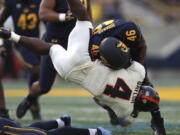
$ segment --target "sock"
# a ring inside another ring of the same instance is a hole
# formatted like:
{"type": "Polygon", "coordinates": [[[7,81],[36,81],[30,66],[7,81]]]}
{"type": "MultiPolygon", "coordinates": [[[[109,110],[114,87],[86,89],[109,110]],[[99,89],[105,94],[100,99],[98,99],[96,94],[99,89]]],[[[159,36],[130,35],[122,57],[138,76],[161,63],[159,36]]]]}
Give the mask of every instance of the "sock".
{"type": "Polygon", "coordinates": [[[65,125],[64,121],[62,121],[59,117],[57,120],[56,118],[56,122],[58,123],[58,128],[66,126],[65,125]]]}
{"type": "Polygon", "coordinates": [[[49,130],[54,129],[58,127],[58,123],[54,120],[50,120],[52,121],[41,122],[43,121],[39,122],[36,122],[32,123],[27,127],[34,127],[46,130],[49,130]]]}
{"type": "Polygon", "coordinates": [[[54,129],[56,130],[50,130],[48,131],[48,135],[89,135],[89,130],[87,129],[78,128],[63,126],[65,127],[54,129]]]}
{"type": "Polygon", "coordinates": [[[95,135],[97,133],[97,129],[88,129],[89,131],[89,135],[95,135]]]}

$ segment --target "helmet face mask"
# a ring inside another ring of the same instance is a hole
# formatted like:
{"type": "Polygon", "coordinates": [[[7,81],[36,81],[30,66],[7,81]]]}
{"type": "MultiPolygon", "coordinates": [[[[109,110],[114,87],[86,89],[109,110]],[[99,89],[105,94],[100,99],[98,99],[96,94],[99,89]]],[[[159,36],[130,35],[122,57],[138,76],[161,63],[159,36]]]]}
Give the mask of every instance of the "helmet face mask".
{"type": "Polygon", "coordinates": [[[152,111],[153,109],[157,108],[160,101],[159,95],[158,94],[152,87],[148,86],[141,86],[141,89],[140,87],[139,93],[135,100],[135,105],[134,105],[136,110],[146,112],[152,111]]]}
{"type": "Polygon", "coordinates": [[[117,39],[113,37],[109,37],[107,38],[106,38],[101,42],[100,47],[100,59],[104,65],[105,65],[115,70],[127,67],[127,64],[128,66],[130,62],[130,58],[129,49],[124,43],[117,39]]]}

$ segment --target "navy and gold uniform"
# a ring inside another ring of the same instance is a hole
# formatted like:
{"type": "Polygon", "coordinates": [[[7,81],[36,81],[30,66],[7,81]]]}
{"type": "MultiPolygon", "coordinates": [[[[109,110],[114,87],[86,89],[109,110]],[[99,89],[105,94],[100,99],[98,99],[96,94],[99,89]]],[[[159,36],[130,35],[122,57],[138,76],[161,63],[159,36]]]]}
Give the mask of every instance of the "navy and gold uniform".
{"type": "Polygon", "coordinates": [[[138,53],[137,49],[140,44],[142,36],[140,29],[138,28],[136,24],[132,22],[128,22],[117,19],[113,20],[109,20],[104,22],[100,24],[93,30],[91,39],[90,44],[90,53],[92,60],[99,58],[99,46],[102,40],[107,37],[114,37],[120,40],[127,45],[130,49],[130,50],[133,60],[137,60],[138,58],[138,53]]]}
{"type": "MultiPolygon", "coordinates": [[[[40,2],[40,0],[5,0],[5,5],[8,10],[9,13],[12,17],[14,25],[14,31],[19,34],[26,36],[35,37],[39,37],[39,22],[38,13],[40,2]]],[[[16,45],[16,49],[19,51],[23,58],[25,62],[29,65],[39,65],[39,58],[35,54],[28,50],[17,44],[16,45]]]]}
{"type": "MultiPolygon", "coordinates": [[[[68,37],[71,31],[74,27],[76,22],[76,18],[75,17],[71,19],[72,20],[61,22],[56,22],[48,21],[46,24],[46,28],[47,30],[44,36],[44,41],[52,43],[57,44],[55,43],[59,44],[65,48],[67,48],[68,37]]],[[[51,59],[49,55],[46,55],[42,57],[40,71],[40,78],[39,82],[40,86],[40,93],[42,94],[46,93],[50,90],[56,76],[56,71],[53,66],[51,59]]],[[[66,0],[56,0],[56,6],[54,7],[54,11],[56,11],[58,13],[64,13],[71,12],[68,5],[66,0]]],[[[87,9],[88,0],[80,0],[87,9]]]]}

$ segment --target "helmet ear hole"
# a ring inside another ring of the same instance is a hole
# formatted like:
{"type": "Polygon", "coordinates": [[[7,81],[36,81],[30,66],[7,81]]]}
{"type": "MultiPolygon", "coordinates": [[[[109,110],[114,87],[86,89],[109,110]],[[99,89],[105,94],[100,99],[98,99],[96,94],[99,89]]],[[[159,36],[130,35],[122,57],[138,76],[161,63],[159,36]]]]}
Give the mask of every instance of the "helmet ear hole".
{"type": "Polygon", "coordinates": [[[130,58],[129,49],[124,43],[117,39],[113,37],[109,37],[107,38],[106,38],[101,42],[100,47],[100,53],[99,51],[100,56],[100,60],[107,66],[113,69],[116,69],[125,68],[125,65],[127,65],[127,63],[130,63],[130,58]]]}
{"type": "Polygon", "coordinates": [[[137,110],[147,112],[152,110],[156,108],[156,106],[157,108],[160,101],[159,95],[158,94],[152,87],[148,86],[141,86],[140,90],[137,97],[136,96],[135,103],[135,107],[137,110]]]}

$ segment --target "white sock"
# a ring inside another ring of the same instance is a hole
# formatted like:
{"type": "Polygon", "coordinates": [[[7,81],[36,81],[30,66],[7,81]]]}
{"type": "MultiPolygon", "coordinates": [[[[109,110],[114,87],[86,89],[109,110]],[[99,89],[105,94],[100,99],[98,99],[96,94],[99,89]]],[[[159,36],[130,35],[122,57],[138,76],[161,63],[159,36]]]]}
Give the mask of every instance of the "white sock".
{"type": "Polygon", "coordinates": [[[95,135],[97,131],[97,129],[88,129],[89,131],[89,135],[95,135]]]}
{"type": "Polygon", "coordinates": [[[57,120],[56,118],[56,120],[58,124],[58,128],[60,128],[64,126],[65,126],[64,120],[63,122],[59,117],[57,120]]]}

